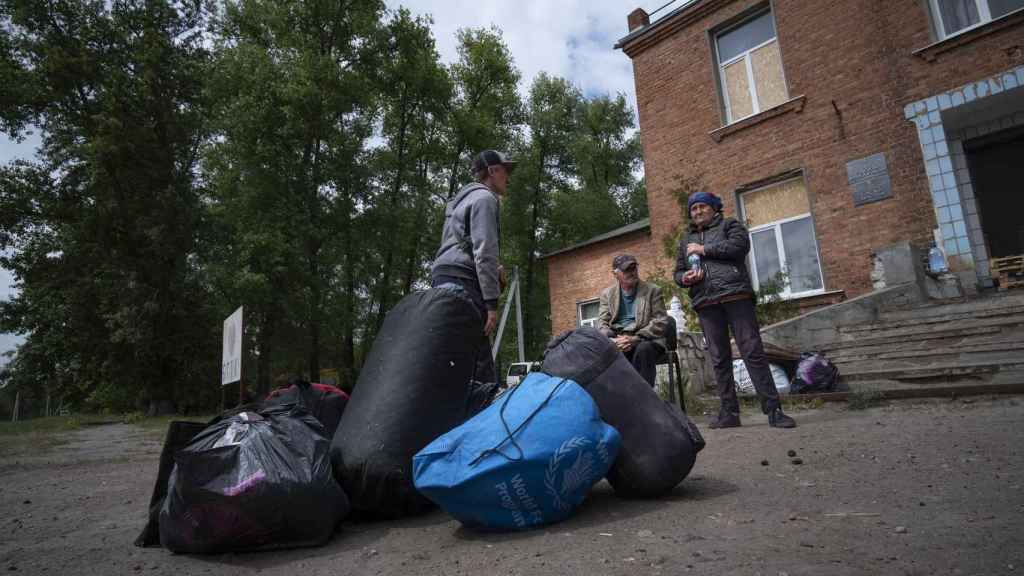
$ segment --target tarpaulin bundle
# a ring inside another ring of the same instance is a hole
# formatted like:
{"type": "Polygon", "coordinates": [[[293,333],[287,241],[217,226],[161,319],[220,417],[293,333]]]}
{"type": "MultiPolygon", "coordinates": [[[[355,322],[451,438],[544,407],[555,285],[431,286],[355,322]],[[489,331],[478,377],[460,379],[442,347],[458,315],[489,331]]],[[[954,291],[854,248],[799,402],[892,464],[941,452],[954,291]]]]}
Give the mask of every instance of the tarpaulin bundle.
{"type": "Polygon", "coordinates": [[[572,379],[580,384],[596,402],[603,420],[618,430],[622,440],[619,454],[607,477],[618,495],[628,497],[656,497],[671,491],[692,470],[697,454],[706,445],[697,428],[678,407],[662,400],[622,354],[610,339],[594,328],[585,327],[556,336],[548,345],[542,366],[543,373],[572,379]]]}
{"type": "Polygon", "coordinates": [[[413,458],[414,476],[417,489],[466,526],[484,530],[509,530],[526,529],[567,519],[582,502],[593,485],[607,473],[619,450],[619,434],[601,420],[595,402],[574,381],[533,373],[467,422],[434,440],[413,458]]]}
{"type": "Polygon", "coordinates": [[[186,447],[174,455],[175,464],[159,519],[160,543],[174,552],[198,554],[322,545],[330,538],[337,524],[349,511],[347,498],[332,476],[329,458],[329,442],[323,435],[323,426],[299,405],[269,407],[258,412],[242,412],[215,422],[197,435],[186,447]]]}
{"type": "Polygon", "coordinates": [[[336,431],[349,399],[349,395],[337,387],[325,384],[307,382],[301,379],[293,379],[287,387],[274,390],[268,395],[265,401],[266,406],[293,404],[300,404],[318,420],[323,425],[326,438],[331,439],[336,431]]]}
{"type": "Polygon", "coordinates": [[[409,294],[388,313],[357,380],[344,416],[333,438],[331,454],[335,475],[349,497],[357,519],[386,519],[421,513],[433,508],[432,504],[415,490],[412,479],[412,457],[434,439],[462,423],[484,404],[473,377],[477,348],[482,341],[483,319],[467,293],[453,284],[409,294]]]}

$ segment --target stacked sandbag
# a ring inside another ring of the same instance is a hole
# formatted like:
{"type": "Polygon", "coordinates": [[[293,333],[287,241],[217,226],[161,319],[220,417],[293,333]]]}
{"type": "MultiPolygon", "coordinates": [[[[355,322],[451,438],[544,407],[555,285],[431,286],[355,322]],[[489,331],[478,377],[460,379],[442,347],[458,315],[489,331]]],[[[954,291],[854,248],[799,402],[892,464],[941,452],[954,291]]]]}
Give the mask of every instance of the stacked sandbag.
{"type": "Polygon", "coordinates": [[[317,383],[311,383],[300,378],[292,378],[287,387],[274,390],[268,395],[264,403],[267,406],[294,404],[301,405],[309,412],[323,425],[325,436],[329,439],[333,438],[349,399],[348,394],[334,386],[317,383]]]}
{"type": "Polygon", "coordinates": [[[602,418],[619,432],[622,442],[619,454],[607,477],[618,495],[626,497],[654,497],[666,494],[685,478],[695,463],[696,454],[704,447],[704,441],[696,427],[677,406],[663,401],[621,353],[610,339],[594,328],[585,327],[556,336],[548,345],[542,366],[543,373],[572,379],[580,384],[596,402],[602,418]]]}
{"type": "Polygon", "coordinates": [[[168,482],[168,492],[159,516],[160,543],[173,552],[199,554],[260,550],[325,544],[349,509],[346,497],[332,476],[329,457],[329,443],[319,422],[301,407],[292,405],[271,407],[255,412],[244,411],[217,421],[198,434],[185,448],[174,454],[175,466],[168,482]]]}
{"type": "Polygon", "coordinates": [[[331,457],[336,477],[345,490],[358,517],[364,519],[390,519],[423,512],[432,508],[431,502],[416,492],[412,479],[412,457],[434,439],[462,423],[485,403],[474,379],[475,356],[485,341],[481,336],[484,325],[483,319],[466,292],[452,284],[408,295],[389,312],[365,362],[332,443],[331,457]]]}
{"type": "Polygon", "coordinates": [[[590,489],[608,472],[618,452],[620,440],[617,432],[601,420],[595,403],[580,386],[568,379],[534,373],[467,422],[436,439],[413,458],[415,486],[418,490],[467,527],[483,530],[522,530],[564,520],[582,503],[590,489]]]}

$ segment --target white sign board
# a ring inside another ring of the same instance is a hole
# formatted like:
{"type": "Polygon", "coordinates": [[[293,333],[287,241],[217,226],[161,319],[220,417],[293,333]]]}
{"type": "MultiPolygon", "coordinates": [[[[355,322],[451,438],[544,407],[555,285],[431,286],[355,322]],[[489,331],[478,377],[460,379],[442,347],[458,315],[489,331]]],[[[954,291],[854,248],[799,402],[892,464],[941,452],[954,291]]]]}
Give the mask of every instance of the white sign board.
{"type": "Polygon", "coordinates": [[[244,310],[240,307],[226,319],[223,324],[222,382],[222,386],[239,381],[241,377],[242,349],[243,323],[242,318],[244,310]]]}

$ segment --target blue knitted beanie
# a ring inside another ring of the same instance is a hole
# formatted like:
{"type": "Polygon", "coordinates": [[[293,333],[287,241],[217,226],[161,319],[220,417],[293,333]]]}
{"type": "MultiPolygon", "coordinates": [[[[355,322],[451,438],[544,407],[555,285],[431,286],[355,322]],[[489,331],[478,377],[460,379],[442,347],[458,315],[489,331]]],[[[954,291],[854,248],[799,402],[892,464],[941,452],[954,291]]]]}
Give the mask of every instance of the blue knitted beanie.
{"type": "Polygon", "coordinates": [[[698,192],[693,194],[688,198],[687,211],[689,213],[695,203],[703,203],[708,205],[717,212],[723,208],[723,204],[720,198],[713,194],[708,192],[698,192]]]}

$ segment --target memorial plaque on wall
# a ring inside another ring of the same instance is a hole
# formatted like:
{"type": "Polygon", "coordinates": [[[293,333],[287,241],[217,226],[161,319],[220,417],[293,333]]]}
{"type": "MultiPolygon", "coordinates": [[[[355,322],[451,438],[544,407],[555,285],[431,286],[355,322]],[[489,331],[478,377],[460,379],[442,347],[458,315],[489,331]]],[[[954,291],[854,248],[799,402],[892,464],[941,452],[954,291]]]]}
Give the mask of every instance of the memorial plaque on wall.
{"type": "Polygon", "coordinates": [[[857,206],[886,199],[892,197],[891,181],[887,168],[885,157],[883,153],[879,153],[847,163],[848,182],[852,189],[854,206],[857,206]]]}

